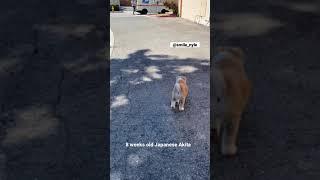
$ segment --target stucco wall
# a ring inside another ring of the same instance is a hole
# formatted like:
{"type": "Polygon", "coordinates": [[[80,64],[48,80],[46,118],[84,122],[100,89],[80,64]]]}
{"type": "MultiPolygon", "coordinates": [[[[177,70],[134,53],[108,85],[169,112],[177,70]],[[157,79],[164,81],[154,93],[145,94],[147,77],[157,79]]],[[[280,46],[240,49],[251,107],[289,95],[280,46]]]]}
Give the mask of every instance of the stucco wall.
{"type": "Polygon", "coordinates": [[[210,0],[179,0],[179,13],[181,16],[183,18],[202,24],[208,25],[208,23],[210,15],[210,0]]]}

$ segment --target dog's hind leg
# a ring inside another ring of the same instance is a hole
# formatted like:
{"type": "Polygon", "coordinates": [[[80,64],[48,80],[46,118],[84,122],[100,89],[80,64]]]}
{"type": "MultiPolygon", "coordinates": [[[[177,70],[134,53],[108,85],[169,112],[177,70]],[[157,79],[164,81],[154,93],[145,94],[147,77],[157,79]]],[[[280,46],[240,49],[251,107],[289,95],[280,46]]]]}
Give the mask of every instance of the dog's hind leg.
{"type": "Polygon", "coordinates": [[[185,103],[186,99],[187,98],[183,97],[182,96],[181,101],[179,104],[179,110],[182,111],[184,110],[185,103]]]}

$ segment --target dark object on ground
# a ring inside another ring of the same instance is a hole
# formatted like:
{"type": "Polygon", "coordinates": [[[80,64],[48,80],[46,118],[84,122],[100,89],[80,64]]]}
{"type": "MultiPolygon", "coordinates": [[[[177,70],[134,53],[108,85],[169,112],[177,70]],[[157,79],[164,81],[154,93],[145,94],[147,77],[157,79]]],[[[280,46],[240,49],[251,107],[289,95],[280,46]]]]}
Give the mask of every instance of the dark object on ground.
{"type": "Polygon", "coordinates": [[[147,9],[144,9],[140,10],[135,11],[141,14],[145,14],[144,15],[148,13],[148,10],[147,9]]]}
{"type": "Polygon", "coordinates": [[[161,12],[163,14],[170,11],[167,11],[169,10],[164,9],[162,9],[161,12]]]}
{"type": "Polygon", "coordinates": [[[143,9],[141,12],[141,14],[147,14],[148,12],[148,10],[147,9],[143,9]]]}

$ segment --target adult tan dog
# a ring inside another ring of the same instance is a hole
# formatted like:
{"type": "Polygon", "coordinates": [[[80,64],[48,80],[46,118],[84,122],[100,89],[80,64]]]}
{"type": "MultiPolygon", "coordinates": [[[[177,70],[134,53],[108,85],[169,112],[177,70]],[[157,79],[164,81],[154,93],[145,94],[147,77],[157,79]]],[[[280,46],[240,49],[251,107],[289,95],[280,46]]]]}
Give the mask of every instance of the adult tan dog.
{"type": "Polygon", "coordinates": [[[252,87],[251,83],[248,78],[244,68],[244,53],[241,48],[229,47],[219,47],[213,61],[213,109],[214,113],[213,118],[214,124],[213,122],[214,137],[215,141],[219,141],[221,147],[221,153],[224,155],[235,155],[237,152],[237,147],[236,143],[238,134],[239,126],[242,114],[247,104],[249,96],[250,96],[252,87]]]}

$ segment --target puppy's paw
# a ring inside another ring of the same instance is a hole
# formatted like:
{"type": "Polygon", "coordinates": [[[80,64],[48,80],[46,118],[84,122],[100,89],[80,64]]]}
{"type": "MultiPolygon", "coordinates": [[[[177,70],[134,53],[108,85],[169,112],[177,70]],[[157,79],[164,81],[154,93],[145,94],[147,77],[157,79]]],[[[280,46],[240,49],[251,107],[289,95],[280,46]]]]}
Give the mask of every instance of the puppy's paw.
{"type": "Polygon", "coordinates": [[[175,102],[171,102],[170,107],[173,109],[175,109],[175,102]]]}
{"type": "Polygon", "coordinates": [[[180,112],[181,111],[184,111],[184,107],[179,107],[180,112]]]}

